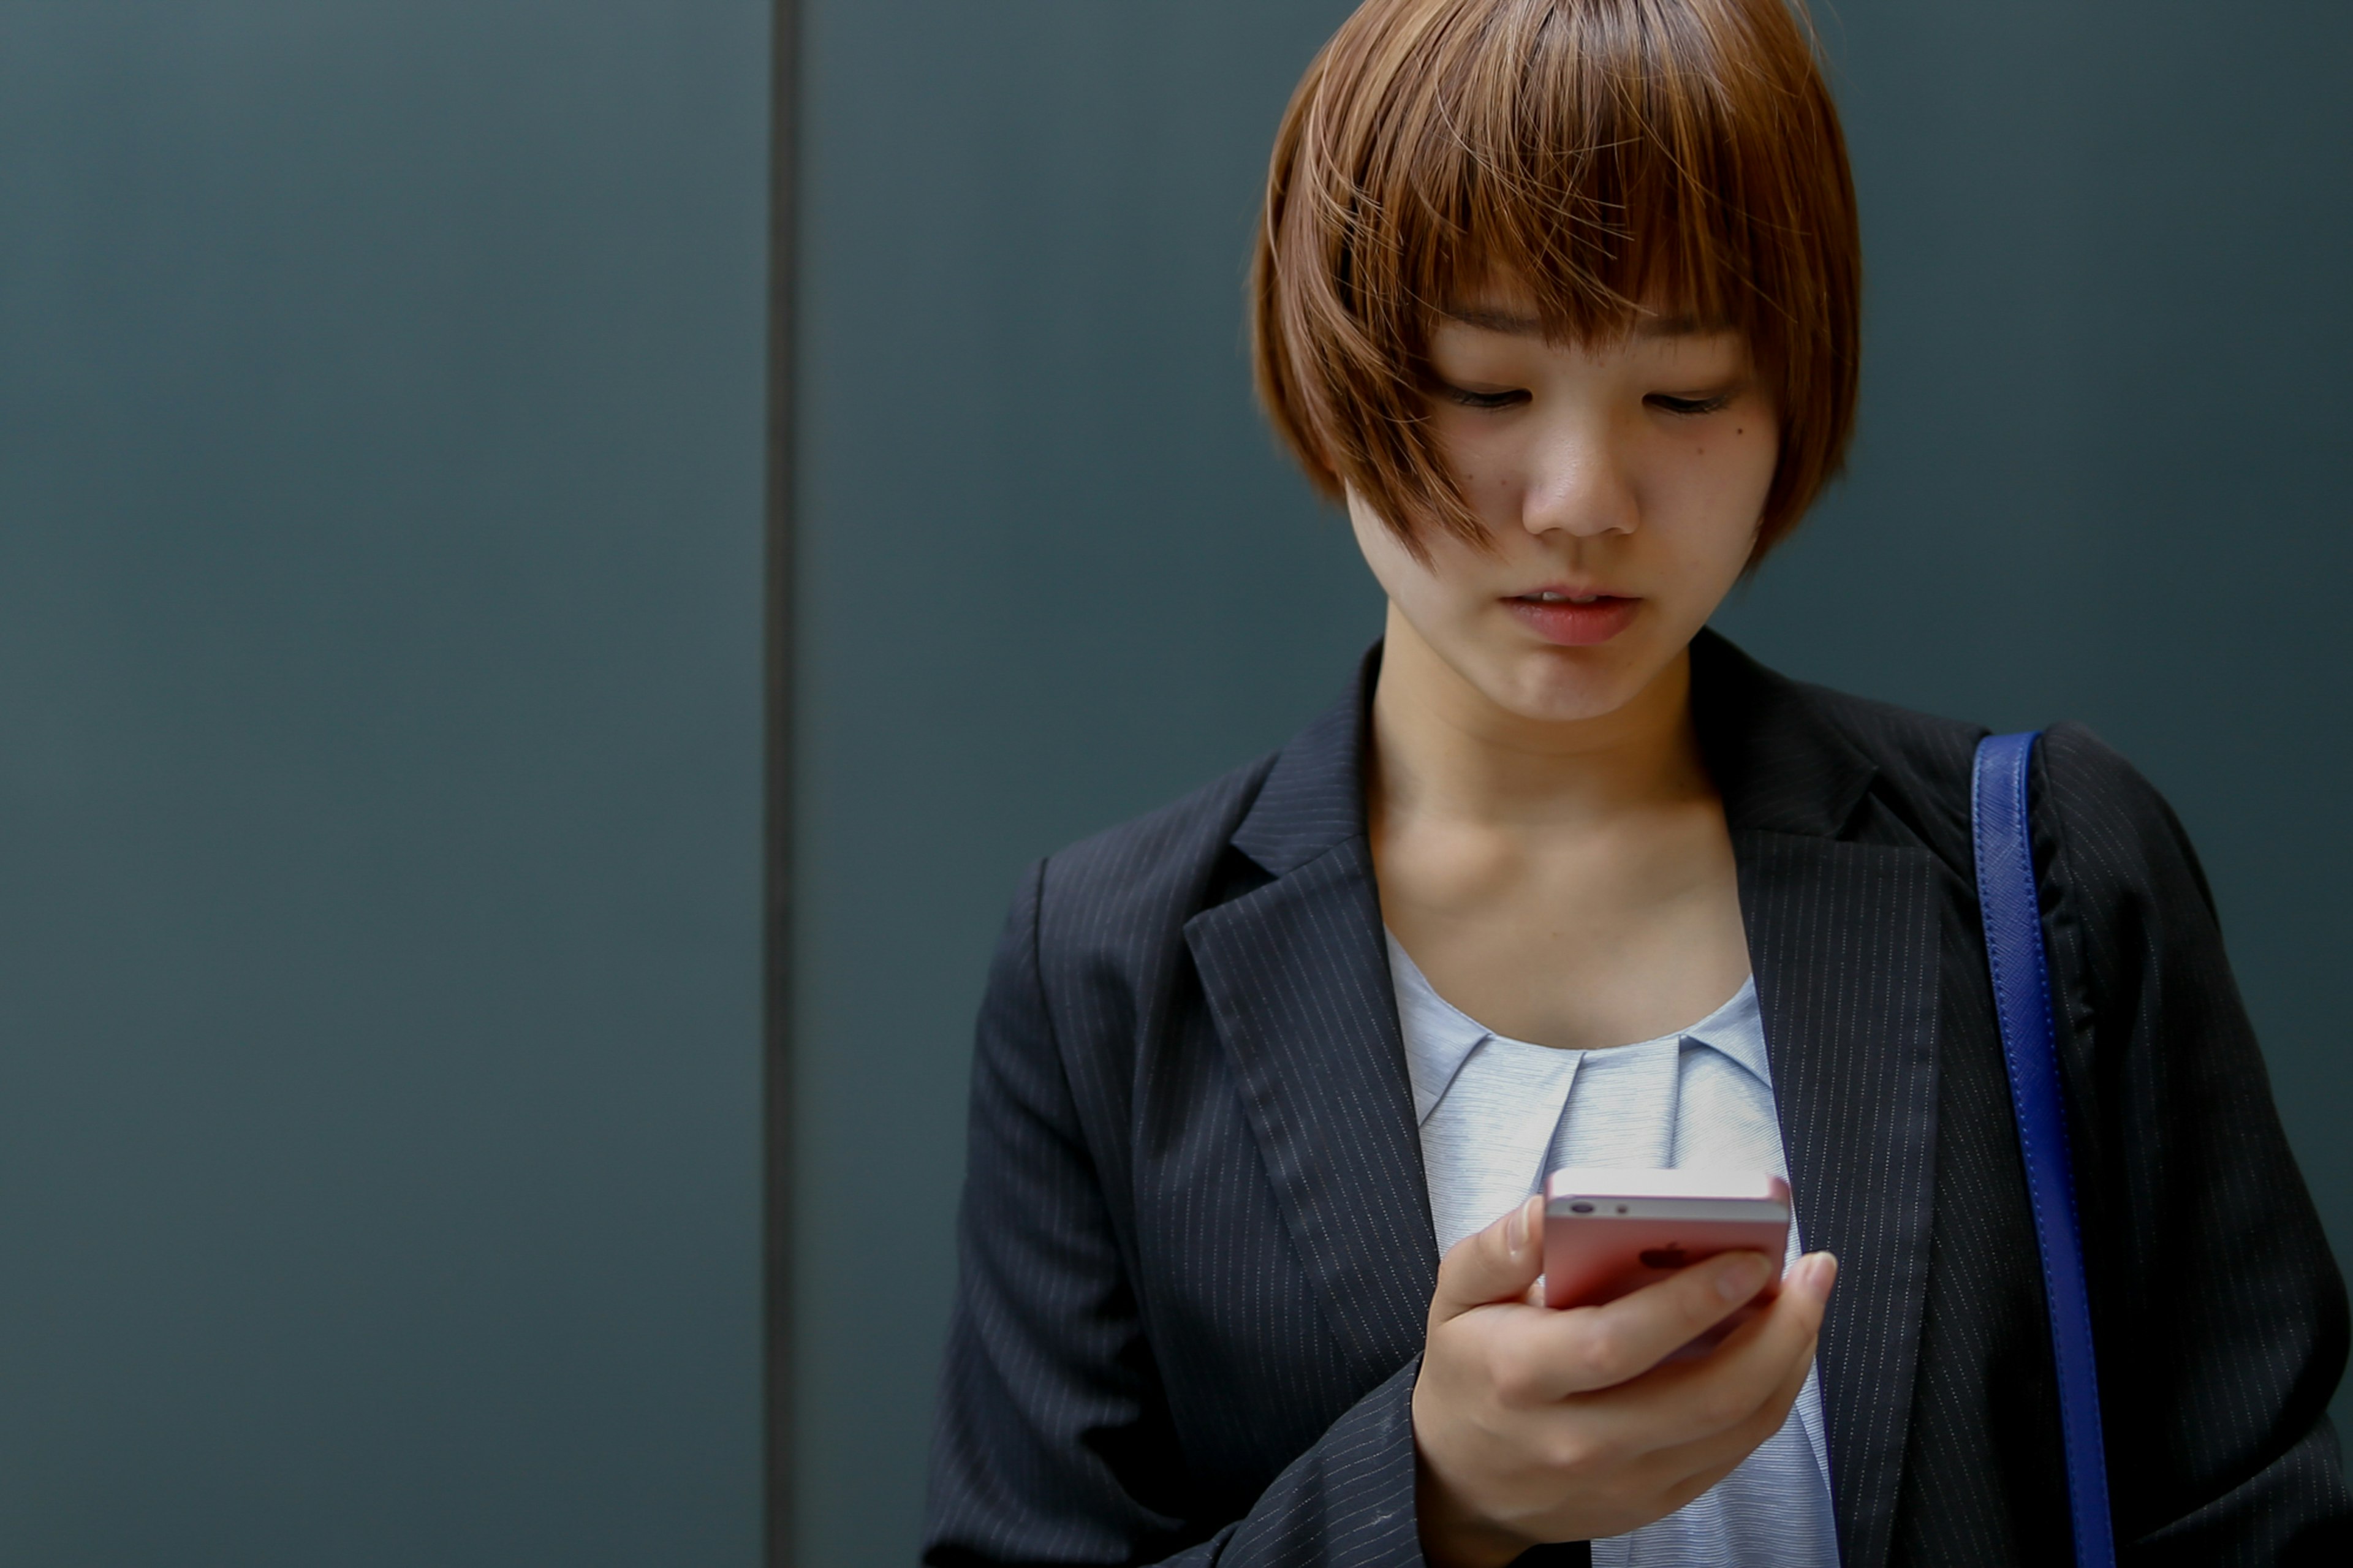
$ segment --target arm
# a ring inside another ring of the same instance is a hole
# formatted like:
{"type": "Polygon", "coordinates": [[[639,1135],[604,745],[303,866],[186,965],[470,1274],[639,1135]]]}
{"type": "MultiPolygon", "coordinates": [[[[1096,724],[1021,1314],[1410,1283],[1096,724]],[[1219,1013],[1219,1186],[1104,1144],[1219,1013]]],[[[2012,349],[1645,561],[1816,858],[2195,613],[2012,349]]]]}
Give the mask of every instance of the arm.
{"type": "Polygon", "coordinates": [[[986,1563],[1351,1564],[1351,1568],[1419,1564],[1413,1509],[1416,1465],[1409,1405],[1419,1363],[1409,1363],[1365,1396],[1277,1478],[1240,1521],[1188,1518],[1191,1488],[1097,1169],[1083,1138],[1039,975],[1037,931],[1043,867],[1024,880],[997,952],[977,1027],[957,1288],[934,1449],[924,1562],[950,1568],[986,1563]]]}
{"type": "Polygon", "coordinates": [[[2066,1022],[2082,1217],[2093,1276],[2114,1516],[2125,1561],[2139,1563],[2339,1561],[2353,1516],[2326,1409],[2347,1357],[2345,1290],[2275,1112],[2261,1054],[2234,985],[2205,879],[2179,824],[2153,788],[2114,752],[2078,727],[2065,726],[2045,738],[2038,846],[2047,866],[2045,914],[2066,1022]]]}

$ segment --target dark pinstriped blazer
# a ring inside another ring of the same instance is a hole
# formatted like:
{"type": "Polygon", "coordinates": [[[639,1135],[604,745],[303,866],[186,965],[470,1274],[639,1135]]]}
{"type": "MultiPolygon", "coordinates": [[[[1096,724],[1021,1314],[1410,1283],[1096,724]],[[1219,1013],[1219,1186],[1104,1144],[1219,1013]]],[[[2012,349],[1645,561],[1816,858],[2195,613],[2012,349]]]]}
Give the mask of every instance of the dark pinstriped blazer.
{"type": "MultiPolygon", "coordinates": [[[[1036,867],[1012,909],[978,1025],[958,1285],[934,1452],[926,1561],[935,1563],[1418,1564],[1409,1396],[1438,1259],[1362,811],[1365,718],[1377,649],[1346,699],[1276,754],[1036,867]]],[[[1971,751],[1982,731],[1785,680],[1707,634],[1694,645],[1694,701],[1705,757],[1724,795],[1802,1234],[1843,1260],[1820,1348],[1837,1524],[1845,1567],[2067,1562],[2060,1443],[2040,1277],[1974,900],[1968,803],[1971,751]]],[[[2061,1007],[2118,1540],[2126,1563],[2353,1563],[2353,1513],[2325,1409],[2348,1353],[2345,1291],[2278,1123],[2200,868],[2167,805],[2126,763],[2080,728],[2058,727],[2038,751],[2034,835],[2061,1007]]]]}

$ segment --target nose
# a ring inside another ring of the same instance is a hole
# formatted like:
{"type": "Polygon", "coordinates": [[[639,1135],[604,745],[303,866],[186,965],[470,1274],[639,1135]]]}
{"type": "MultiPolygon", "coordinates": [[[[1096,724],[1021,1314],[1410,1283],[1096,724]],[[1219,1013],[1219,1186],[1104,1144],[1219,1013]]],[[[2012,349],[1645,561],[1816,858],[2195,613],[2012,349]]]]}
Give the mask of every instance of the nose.
{"type": "Polygon", "coordinates": [[[1579,538],[1633,532],[1640,524],[1639,500],[1631,481],[1623,437],[1600,411],[1568,411],[1532,434],[1527,485],[1522,499],[1522,522],[1531,534],[1562,533],[1579,538]]]}

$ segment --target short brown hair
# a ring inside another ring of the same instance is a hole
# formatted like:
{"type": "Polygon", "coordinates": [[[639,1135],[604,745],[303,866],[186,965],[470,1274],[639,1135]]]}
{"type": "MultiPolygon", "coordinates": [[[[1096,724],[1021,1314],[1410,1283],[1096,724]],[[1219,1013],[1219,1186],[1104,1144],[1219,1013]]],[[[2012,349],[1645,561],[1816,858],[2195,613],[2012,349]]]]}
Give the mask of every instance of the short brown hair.
{"type": "Polygon", "coordinates": [[[1741,329],[1780,416],[1780,451],[1753,560],[1787,534],[1843,460],[1857,396],[1861,264],[1854,197],[1842,135],[1798,0],[1366,0],[1311,64],[1284,117],[1272,160],[1252,278],[1254,363],[1261,395],[1280,434],[1328,498],[1356,489],[1418,555],[1430,524],[1478,542],[1484,535],[1427,427],[1428,342],[1432,314],[1492,268],[1532,288],[1547,333],[1569,342],[1607,341],[1654,308],[1741,329]]]}

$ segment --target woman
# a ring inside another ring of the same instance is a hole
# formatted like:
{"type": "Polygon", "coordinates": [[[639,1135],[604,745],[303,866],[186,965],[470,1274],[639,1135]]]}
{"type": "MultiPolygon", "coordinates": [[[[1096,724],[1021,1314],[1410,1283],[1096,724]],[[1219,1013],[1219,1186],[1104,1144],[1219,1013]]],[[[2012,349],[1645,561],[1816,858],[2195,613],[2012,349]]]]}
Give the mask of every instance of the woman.
{"type": "MultiPolygon", "coordinates": [[[[1854,406],[1859,266],[1852,189],[1836,119],[1801,26],[1778,0],[1368,0],[1310,68],[1277,143],[1255,279],[1260,384],[1278,429],[1348,517],[1388,601],[1386,633],[1340,705],[1272,757],[1037,867],[1017,900],[979,1023],[959,1291],[934,1466],[932,1563],[2061,1563],[2070,1556],[2050,1338],[1970,870],[1969,764],[1980,731],[1788,682],[1704,630],[1723,595],[1788,532],[1840,461],[1854,406]],[[1607,1306],[1556,1312],[1535,1303],[1538,1179],[1559,1164],[1736,1165],[1787,1175],[1804,1243],[1767,1307],[1702,1360],[1663,1358],[1761,1293],[1782,1260],[1732,1253],[1607,1306]]],[[[2343,1562],[2349,1503],[2325,1410],[2347,1351],[2345,1294],[2280,1131],[2195,858],[2161,799],[2087,732],[2062,726],[2038,749],[2034,826],[2093,1292],[2116,1532],[2127,1563],[2343,1562]]]]}

